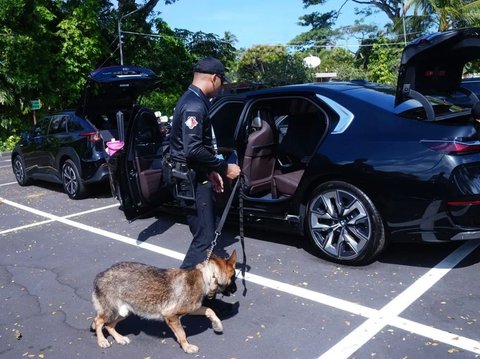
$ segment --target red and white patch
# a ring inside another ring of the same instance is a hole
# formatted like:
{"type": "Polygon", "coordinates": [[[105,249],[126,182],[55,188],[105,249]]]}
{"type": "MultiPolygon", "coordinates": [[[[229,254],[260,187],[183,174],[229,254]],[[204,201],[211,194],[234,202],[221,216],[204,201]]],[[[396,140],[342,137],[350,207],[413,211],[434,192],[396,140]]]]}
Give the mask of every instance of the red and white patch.
{"type": "Polygon", "coordinates": [[[186,126],[191,130],[197,126],[198,124],[198,123],[195,116],[188,116],[187,120],[185,122],[186,126]]]}

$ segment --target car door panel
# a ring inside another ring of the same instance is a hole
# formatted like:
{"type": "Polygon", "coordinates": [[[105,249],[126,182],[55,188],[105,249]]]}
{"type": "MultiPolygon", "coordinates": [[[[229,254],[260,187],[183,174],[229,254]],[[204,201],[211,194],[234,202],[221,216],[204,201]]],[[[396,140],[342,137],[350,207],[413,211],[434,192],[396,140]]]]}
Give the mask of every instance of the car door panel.
{"type": "Polygon", "coordinates": [[[125,140],[126,146],[108,159],[109,167],[112,176],[111,181],[113,181],[115,194],[122,204],[122,208],[127,219],[131,221],[154,211],[163,203],[172,199],[170,192],[163,180],[162,162],[165,143],[165,137],[152,111],[139,106],[134,112],[132,119],[129,123],[125,140]]]}

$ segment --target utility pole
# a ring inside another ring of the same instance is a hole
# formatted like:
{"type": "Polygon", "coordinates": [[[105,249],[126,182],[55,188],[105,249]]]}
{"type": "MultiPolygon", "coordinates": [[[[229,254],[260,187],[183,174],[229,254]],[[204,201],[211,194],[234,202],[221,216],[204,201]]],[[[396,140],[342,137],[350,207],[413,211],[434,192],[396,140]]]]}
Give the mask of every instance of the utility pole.
{"type": "Polygon", "coordinates": [[[406,8],[403,0],[402,1],[402,17],[403,27],[404,43],[405,47],[407,44],[406,31],[405,18],[406,8]]]}
{"type": "Polygon", "coordinates": [[[121,24],[122,20],[136,12],[142,10],[146,5],[146,4],[141,7],[122,16],[118,19],[117,26],[119,43],[120,63],[120,65],[123,65],[123,44],[122,35],[121,24]]]}

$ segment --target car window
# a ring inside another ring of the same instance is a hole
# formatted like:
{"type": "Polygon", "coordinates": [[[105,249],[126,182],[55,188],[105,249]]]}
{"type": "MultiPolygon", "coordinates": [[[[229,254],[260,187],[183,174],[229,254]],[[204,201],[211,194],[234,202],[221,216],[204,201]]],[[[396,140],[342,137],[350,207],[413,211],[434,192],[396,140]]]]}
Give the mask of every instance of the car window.
{"type": "Polygon", "coordinates": [[[48,132],[49,135],[57,134],[66,133],[66,125],[68,117],[69,116],[61,115],[56,115],[58,116],[53,116],[51,121],[50,124],[48,132]]]}
{"type": "Polygon", "coordinates": [[[83,131],[84,129],[78,118],[74,117],[68,116],[68,120],[67,125],[68,132],[74,132],[83,131]]]}
{"type": "Polygon", "coordinates": [[[215,133],[216,138],[218,147],[233,148],[235,142],[234,135],[237,124],[244,106],[243,102],[229,102],[224,105],[217,110],[213,113],[211,118],[213,129],[215,133]]]}
{"type": "Polygon", "coordinates": [[[34,128],[34,135],[37,136],[42,136],[47,134],[51,118],[52,117],[48,116],[43,118],[42,118],[34,128]]]}
{"type": "Polygon", "coordinates": [[[280,98],[261,100],[254,103],[251,107],[247,116],[247,121],[246,128],[247,134],[255,131],[255,128],[251,128],[251,123],[254,118],[259,117],[264,121],[269,124],[275,133],[275,138],[279,151],[291,155],[300,161],[305,161],[311,156],[326,130],[327,126],[327,115],[324,110],[308,99],[296,97],[290,98],[280,98]]]}

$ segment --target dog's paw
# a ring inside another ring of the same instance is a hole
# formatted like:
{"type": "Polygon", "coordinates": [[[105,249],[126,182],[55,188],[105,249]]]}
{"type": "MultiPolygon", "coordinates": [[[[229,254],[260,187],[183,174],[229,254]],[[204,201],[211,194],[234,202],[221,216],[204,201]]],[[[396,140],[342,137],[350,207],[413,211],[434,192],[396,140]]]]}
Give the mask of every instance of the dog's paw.
{"type": "Polygon", "coordinates": [[[219,320],[212,320],[212,327],[215,332],[219,333],[223,332],[223,325],[221,321],[219,320]]]}
{"type": "Polygon", "coordinates": [[[185,353],[192,354],[197,353],[199,350],[200,349],[196,346],[192,344],[187,343],[183,345],[183,351],[184,349],[185,353]]]}
{"type": "Polygon", "coordinates": [[[115,339],[118,344],[124,345],[128,345],[130,343],[130,339],[128,337],[124,336],[119,336],[116,338],[115,339]]]}
{"type": "Polygon", "coordinates": [[[98,346],[102,348],[109,348],[111,345],[109,341],[105,338],[101,339],[98,339],[97,342],[98,346]]]}

